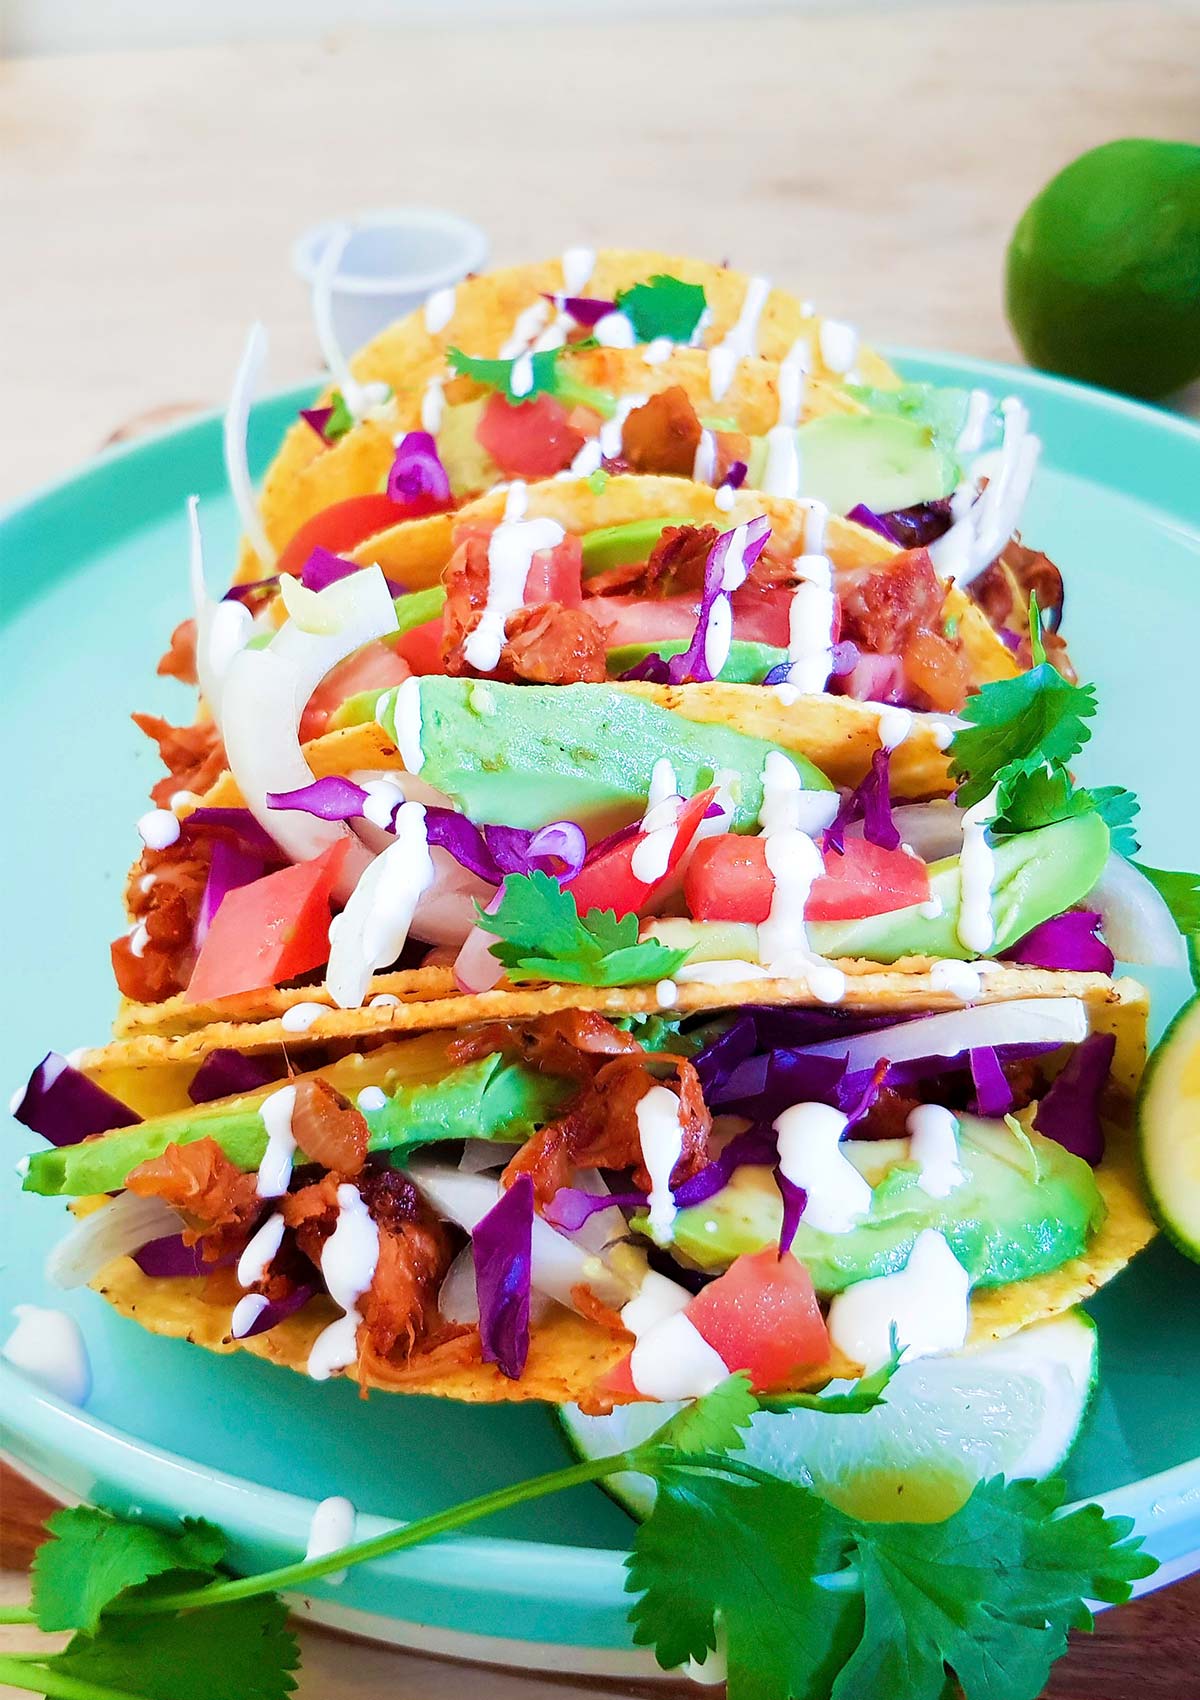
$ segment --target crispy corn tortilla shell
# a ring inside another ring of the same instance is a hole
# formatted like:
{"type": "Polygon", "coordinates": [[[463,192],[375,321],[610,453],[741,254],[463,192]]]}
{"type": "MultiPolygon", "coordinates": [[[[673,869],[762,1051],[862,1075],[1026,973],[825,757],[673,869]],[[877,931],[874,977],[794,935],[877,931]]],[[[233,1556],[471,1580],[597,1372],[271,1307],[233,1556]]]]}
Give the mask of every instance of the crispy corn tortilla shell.
{"type": "MultiPolygon", "coordinates": [[[[267,474],[261,505],[267,536],[281,550],[307,520],[337,502],[385,488],[399,435],[422,429],[422,392],[408,389],[286,477],[280,465],[267,474]]],[[[718,403],[711,400],[707,355],[700,349],[677,349],[660,364],[648,365],[637,350],[601,348],[562,352],[560,369],[578,383],[616,397],[655,394],[680,385],[701,417],[730,419],[737,429],[754,436],[762,436],[779,420],[779,363],[756,356],[741,361],[728,390],[718,403]]],[[[437,444],[456,497],[469,496],[500,481],[503,475],[473,435],[478,411],[469,410],[461,431],[455,430],[456,404],[484,392],[466,378],[453,379],[437,444]]],[[[827,415],[864,413],[867,409],[836,384],[811,378],[805,387],[799,423],[827,415]]],[[[239,567],[238,580],[247,581],[262,575],[257,557],[246,552],[239,567]]]]}
{"type": "MultiPolygon", "coordinates": [[[[359,382],[383,381],[400,397],[414,399],[419,414],[419,398],[429,380],[445,373],[448,349],[455,346],[474,356],[497,357],[523,311],[564,288],[563,265],[558,258],[471,277],[457,287],[452,317],[438,333],[429,333],[421,308],[389,327],[351,359],[350,366],[359,382]]],[[[703,335],[707,347],[719,342],[738,320],[750,281],[747,275],[707,263],[649,251],[608,250],[599,252],[586,292],[595,298],[612,299],[616,293],[661,272],[704,287],[711,317],[703,335]]],[[[290,428],[263,485],[261,505],[268,536],[277,549],[288,541],[293,488],[315,461],[332,453],[305,422],[298,419],[290,428]]],[[[771,290],[758,321],[757,353],[770,360],[780,361],[797,340],[804,337],[813,346],[812,376],[836,381],[840,377],[823,362],[820,346],[821,319],[803,311],[801,302],[781,290],[771,290]]],[[[855,363],[856,373],[865,384],[893,387],[899,380],[890,366],[868,347],[860,346],[855,363]]],[[[244,543],[237,577],[251,581],[269,570],[244,543]]],[[[358,491],[377,487],[377,482],[354,485],[358,491]]]]}
{"type": "MultiPolygon", "coordinates": [[[[1112,1279],[1153,1236],[1156,1228],[1140,1197],[1132,1129],[1132,1103],[1145,1058],[1148,997],[1132,979],[1113,983],[1099,976],[1042,974],[1042,995],[1081,995],[1086,1001],[1093,1030],[1113,1032],[1117,1041],[1107,1106],[1107,1151],[1096,1177],[1108,1214],[1085,1254],[1044,1276],[976,1293],[972,1300],[969,1345],[980,1345],[1071,1308],[1112,1279]]],[[[606,1407],[597,1383],[629,1349],[630,1337],[557,1309],[533,1329],[528,1367],[520,1382],[509,1382],[481,1360],[473,1342],[465,1359],[461,1344],[436,1349],[401,1366],[377,1363],[352,1373],[365,1388],[448,1397],[478,1404],[510,1400],[578,1401],[591,1408],[606,1407]]],[[[203,1279],[155,1280],[144,1275],[130,1258],[120,1258],[106,1268],[93,1285],[114,1307],[152,1332],[182,1338],[216,1351],[243,1350],[302,1372],[317,1332],[338,1313],[322,1298],[269,1333],[235,1343],[229,1336],[230,1305],[212,1298],[203,1279]]],[[[343,1089],[353,1090],[384,1076],[404,1051],[411,1051],[408,1067],[416,1068],[434,1059],[434,1036],[428,1035],[414,1044],[344,1058],[321,1071],[343,1089]]],[[[169,1065],[159,1082],[153,1114],[186,1106],[185,1071],[169,1065]]],[[[816,1387],[832,1375],[854,1375],[858,1367],[839,1359],[797,1384],[816,1387]]],[[[934,999],[887,996],[883,1005],[896,1014],[931,1007],[934,999]]],[[[83,1058],[85,1072],[112,1088],[119,1072],[101,1066],[102,1053],[83,1058]]],[[[1005,977],[1006,996],[1032,995],[1024,970],[1005,977]]],[[[129,1051],[128,1042],[106,1048],[110,1052],[129,1051]]],[[[162,1066],[146,1058],[151,1073],[162,1066]]]]}

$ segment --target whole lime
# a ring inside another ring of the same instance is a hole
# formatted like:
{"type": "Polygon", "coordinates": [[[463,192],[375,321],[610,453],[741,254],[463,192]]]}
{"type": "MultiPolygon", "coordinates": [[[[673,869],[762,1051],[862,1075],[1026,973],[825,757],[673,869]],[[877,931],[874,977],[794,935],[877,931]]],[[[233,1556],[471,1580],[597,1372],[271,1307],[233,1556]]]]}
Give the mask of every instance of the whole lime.
{"type": "Polygon", "coordinates": [[[1007,254],[1006,301],[1009,320],[1022,350],[1033,365],[1109,388],[1148,398],[1162,397],[1200,376],[1200,145],[1131,137],[1110,142],[1083,154],[1053,178],[1030,204],[1015,229],[1007,254]]]}

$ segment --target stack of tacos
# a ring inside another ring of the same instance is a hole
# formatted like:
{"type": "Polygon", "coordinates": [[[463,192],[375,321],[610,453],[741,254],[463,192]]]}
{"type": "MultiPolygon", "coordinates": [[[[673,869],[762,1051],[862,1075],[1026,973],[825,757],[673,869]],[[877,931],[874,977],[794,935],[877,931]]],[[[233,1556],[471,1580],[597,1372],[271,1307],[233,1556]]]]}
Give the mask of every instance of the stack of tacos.
{"type": "Polygon", "coordinates": [[[572,252],[559,261],[468,279],[333,368],[337,384],[293,425],[252,506],[239,436],[257,349],[240,374],[226,441],[248,533],[226,597],[210,599],[193,503],[194,611],[159,668],[200,684],[199,714],[189,727],[138,717],[167,761],[127,887],[129,929],[112,947],[122,1002],[111,1045],[38,1065],[16,1113],[52,1143],[29,1158],[26,1190],[71,1200],[79,1220],[53,1260],[60,1281],[87,1281],[149,1329],[396,1391],[611,1404],[687,1397],[744,1368],[759,1388],[810,1387],[908,1353],[955,1351],[1068,1308],[1116,1273],[1153,1233],[1132,1170],[1129,1112],[1145,1054],[1146,994],[1113,965],[1135,957],[1156,890],[1129,862],[1129,793],[1078,788],[1067,768],[1096,709],[1058,638],[1062,579],[1013,533],[1037,451],[1018,403],[906,384],[852,332],[757,278],[656,254],[572,252]]]}

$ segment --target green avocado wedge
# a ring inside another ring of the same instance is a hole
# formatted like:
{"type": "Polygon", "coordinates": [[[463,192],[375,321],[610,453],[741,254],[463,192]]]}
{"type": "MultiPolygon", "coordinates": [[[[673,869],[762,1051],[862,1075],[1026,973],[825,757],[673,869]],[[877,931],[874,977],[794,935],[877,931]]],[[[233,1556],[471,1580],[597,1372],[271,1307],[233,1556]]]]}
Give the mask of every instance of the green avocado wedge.
{"type": "MultiPolygon", "coordinates": [[[[960,1116],[959,1161],[965,1179],[944,1198],[933,1198],[920,1189],[918,1167],[907,1160],[907,1140],[845,1141],[840,1149],[875,1188],[870,1214],[844,1233],[830,1234],[799,1223],[791,1253],[808,1268],[818,1294],[835,1295],[856,1282],[903,1269],[918,1234],[926,1228],[942,1232],[975,1286],[999,1285],[1044,1274],[1083,1252],[1106,1212],[1090,1166],[1056,1143],[1030,1131],[1027,1144],[1004,1123],[960,1116]]],[[[704,1203],[680,1211],[675,1220],[674,1245],[684,1258],[706,1269],[723,1268],[740,1255],[778,1243],[783,1203],[771,1170],[758,1165],[740,1168],[727,1186],[704,1203]]]]}
{"type": "MultiPolygon", "coordinates": [[[[761,684],[772,669],[788,661],[787,651],[777,646],[735,639],[730,645],[729,654],[717,678],[722,683],[761,684]]],[[[652,643],[626,644],[607,650],[607,667],[610,678],[619,678],[653,653],[667,659],[682,653],[690,645],[679,638],[652,643]]]]}
{"type": "MultiPolygon", "coordinates": [[[[472,821],[535,829],[558,817],[580,821],[589,831],[611,829],[635,818],[645,803],[656,761],[669,759],[683,793],[690,796],[710,785],[719,771],[734,776],[734,829],[748,831],[755,825],[762,802],[762,771],[767,756],[778,746],[718,724],[695,722],[638,694],[601,685],[518,686],[429,675],[420,682],[422,780],[448,795],[472,821]]],[[[801,755],[784,750],[808,790],[832,790],[825,776],[801,755]]],[[[381,724],[395,738],[395,695],[381,705],[381,724]]]]}
{"type": "MultiPolygon", "coordinates": [[[[442,1140],[524,1138],[553,1115],[575,1090],[570,1082],[506,1062],[495,1052],[429,1083],[401,1084],[380,1108],[364,1111],[370,1132],[369,1151],[388,1151],[393,1166],[402,1166],[413,1149],[442,1140]]],[[[154,1118],[78,1144],[40,1151],[31,1157],[24,1183],[25,1191],[58,1196],[83,1196],[120,1190],[132,1168],[161,1155],[167,1146],[212,1137],[236,1167],[248,1173],[260,1165],[267,1146],[267,1131],[260,1111],[266,1092],[241,1101],[154,1118]]]]}
{"type": "Polygon", "coordinates": [[[588,578],[617,567],[646,561],[666,528],[674,526],[687,526],[695,523],[685,516],[670,516],[663,518],[641,519],[593,529],[582,534],[581,539],[583,578],[588,578]]]}

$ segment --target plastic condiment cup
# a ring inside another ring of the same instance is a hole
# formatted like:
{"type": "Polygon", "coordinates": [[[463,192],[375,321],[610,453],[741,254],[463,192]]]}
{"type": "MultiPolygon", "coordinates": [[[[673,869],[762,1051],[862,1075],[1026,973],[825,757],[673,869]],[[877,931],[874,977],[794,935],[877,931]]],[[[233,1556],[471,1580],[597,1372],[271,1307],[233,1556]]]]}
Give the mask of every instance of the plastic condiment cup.
{"type": "Polygon", "coordinates": [[[421,304],[435,290],[457,284],[467,273],[481,269],[488,256],[488,239],[480,228],[449,212],[431,208],[405,207],[367,212],[353,217],[328,220],[300,235],[292,249],[294,268],[310,290],[323,252],[334,234],[349,224],[353,229],[334,279],[331,304],[338,344],[347,351],[359,348],[389,324],[421,304]]]}

